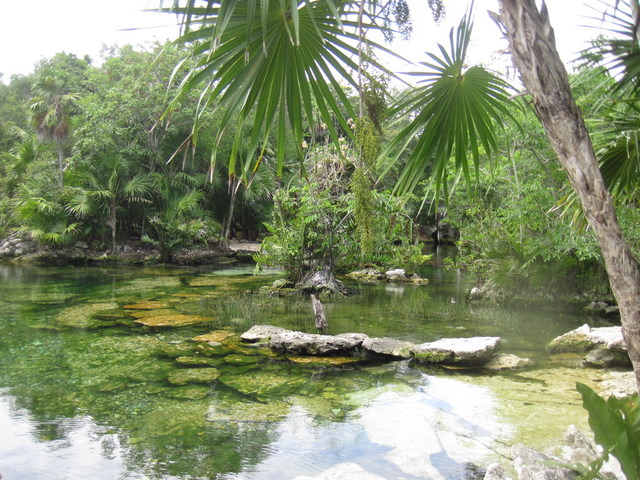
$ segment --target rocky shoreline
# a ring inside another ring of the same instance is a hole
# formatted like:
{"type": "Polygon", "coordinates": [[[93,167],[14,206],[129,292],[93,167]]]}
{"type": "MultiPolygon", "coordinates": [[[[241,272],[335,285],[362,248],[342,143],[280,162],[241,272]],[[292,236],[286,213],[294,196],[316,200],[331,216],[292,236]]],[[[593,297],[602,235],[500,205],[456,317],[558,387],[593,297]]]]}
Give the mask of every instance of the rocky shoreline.
{"type": "MultiPolygon", "coordinates": [[[[31,265],[96,265],[107,264],[130,265],[151,265],[163,263],[159,250],[150,245],[138,242],[119,245],[116,251],[106,250],[98,250],[83,242],[78,242],[70,246],[58,247],[39,246],[36,242],[17,236],[13,236],[0,241],[0,262],[31,265]]],[[[182,248],[172,254],[170,263],[174,265],[195,266],[216,263],[223,259],[232,258],[242,260],[251,261],[253,255],[259,251],[261,243],[242,241],[232,241],[215,243],[198,248],[182,248]]]]}

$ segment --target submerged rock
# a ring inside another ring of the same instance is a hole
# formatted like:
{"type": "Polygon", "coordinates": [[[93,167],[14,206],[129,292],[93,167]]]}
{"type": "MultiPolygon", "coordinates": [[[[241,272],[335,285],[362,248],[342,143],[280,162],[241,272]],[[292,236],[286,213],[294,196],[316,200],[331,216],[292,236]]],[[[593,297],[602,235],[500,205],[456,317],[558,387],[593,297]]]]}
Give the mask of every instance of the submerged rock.
{"type": "Polygon", "coordinates": [[[59,325],[67,327],[80,328],[97,328],[103,326],[109,326],[117,317],[118,305],[113,302],[106,302],[104,303],[92,303],[68,307],[64,309],[56,315],[55,322],[59,325]],[[101,313],[103,314],[108,313],[112,314],[107,317],[106,322],[95,317],[101,313]]]}
{"type": "Polygon", "coordinates": [[[485,365],[500,346],[501,341],[500,337],[473,337],[469,338],[446,338],[435,341],[414,346],[411,350],[412,357],[417,361],[423,363],[438,363],[452,365],[477,366],[477,367],[485,365]]]}
{"type": "Polygon", "coordinates": [[[588,353],[584,358],[582,363],[584,366],[598,368],[627,367],[632,367],[631,361],[627,353],[622,351],[608,349],[601,346],[588,352],[588,353]]]}
{"type": "Polygon", "coordinates": [[[224,330],[216,330],[218,331],[213,331],[209,333],[197,336],[192,338],[193,341],[200,342],[208,342],[219,343],[235,335],[235,333],[230,331],[224,330]]]}
{"type": "Polygon", "coordinates": [[[278,352],[302,355],[314,355],[335,356],[354,355],[358,352],[356,350],[362,342],[356,339],[327,335],[311,334],[294,331],[286,331],[272,336],[269,343],[270,347],[278,352]]]}
{"type": "Polygon", "coordinates": [[[410,358],[411,354],[410,351],[415,345],[409,342],[399,340],[387,337],[379,337],[375,338],[366,338],[362,343],[362,347],[367,353],[376,355],[397,358],[410,358]]]}
{"type": "Polygon", "coordinates": [[[125,309],[140,310],[150,310],[167,308],[168,306],[167,302],[153,301],[144,301],[133,304],[125,305],[124,307],[125,309]]]}
{"type": "Polygon", "coordinates": [[[351,364],[361,362],[362,358],[352,357],[339,357],[335,356],[331,357],[317,357],[319,356],[310,357],[288,356],[287,360],[297,364],[321,367],[336,366],[348,365],[351,364]]]}
{"type": "Polygon", "coordinates": [[[220,376],[220,372],[215,368],[186,368],[174,370],[169,376],[168,381],[175,385],[185,385],[193,383],[209,383],[217,380],[220,376]]]}
{"type": "Polygon", "coordinates": [[[165,315],[144,317],[134,321],[137,323],[151,327],[177,327],[195,324],[199,323],[208,322],[212,320],[210,317],[206,317],[195,315],[174,314],[176,315],[165,315]]]}
{"type": "Polygon", "coordinates": [[[271,338],[273,336],[280,333],[289,332],[290,330],[284,328],[268,325],[254,325],[247,331],[240,336],[241,340],[251,343],[262,342],[268,342],[271,338]]]}
{"type": "Polygon", "coordinates": [[[229,402],[218,402],[212,404],[207,416],[207,421],[212,422],[228,422],[247,423],[270,422],[275,422],[283,420],[288,414],[291,407],[288,403],[281,401],[269,401],[268,403],[252,402],[241,402],[237,401],[229,402]]]}
{"type": "Polygon", "coordinates": [[[508,370],[523,369],[534,365],[534,362],[530,359],[517,356],[513,354],[499,353],[493,355],[490,359],[484,366],[485,369],[492,370],[508,370]]]}
{"type": "Polygon", "coordinates": [[[279,371],[272,371],[265,369],[255,369],[248,373],[236,373],[236,371],[222,375],[218,380],[223,384],[246,395],[254,395],[258,396],[269,395],[278,395],[291,394],[298,391],[303,384],[306,383],[307,379],[296,374],[279,371]]]}

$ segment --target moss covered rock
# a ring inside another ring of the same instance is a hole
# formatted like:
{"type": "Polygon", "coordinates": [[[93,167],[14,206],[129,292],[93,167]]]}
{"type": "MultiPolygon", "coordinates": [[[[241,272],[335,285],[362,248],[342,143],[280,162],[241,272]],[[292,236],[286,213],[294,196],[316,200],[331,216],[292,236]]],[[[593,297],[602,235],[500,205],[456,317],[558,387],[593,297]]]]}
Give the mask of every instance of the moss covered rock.
{"type": "Polygon", "coordinates": [[[194,315],[175,314],[171,315],[164,315],[144,317],[136,320],[136,323],[151,327],[177,327],[196,324],[210,321],[213,320],[209,317],[194,315]]]}
{"type": "Polygon", "coordinates": [[[179,369],[175,370],[169,374],[168,381],[175,385],[185,385],[195,383],[209,383],[217,380],[220,376],[220,372],[215,368],[186,368],[184,369],[179,369]]]}

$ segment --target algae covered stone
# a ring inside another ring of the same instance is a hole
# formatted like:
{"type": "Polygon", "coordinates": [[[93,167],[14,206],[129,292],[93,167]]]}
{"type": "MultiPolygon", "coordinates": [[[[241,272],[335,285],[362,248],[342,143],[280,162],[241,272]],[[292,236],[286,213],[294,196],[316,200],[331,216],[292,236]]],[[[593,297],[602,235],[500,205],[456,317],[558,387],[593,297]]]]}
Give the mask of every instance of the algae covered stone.
{"type": "Polygon", "coordinates": [[[198,366],[218,366],[224,363],[224,360],[221,358],[215,358],[200,356],[180,356],[175,359],[175,362],[181,365],[198,366]]]}
{"type": "Polygon", "coordinates": [[[275,422],[283,420],[289,413],[291,407],[287,402],[276,400],[265,403],[257,402],[242,402],[238,401],[228,402],[217,402],[211,406],[207,416],[208,422],[232,422],[245,423],[268,422],[275,422]]]}
{"type": "Polygon", "coordinates": [[[322,367],[347,365],[357,363],[362,361],[362,358],[352,357],[320,357],[316,356],[310,357],[288,356],[286,359],[296,364],[322,367]]]}
{"type": "Polygon", "coordinates": [[[301,386],[305,384],[307,380],[306,377],[286,373],[281,370],[274,371],[264,370],[256,370],[245,374],[226,373],[220,377],[219,381],[229,387],[246,395],[255,395],[259,396],[277,394],[292,394],[297,392],[301,386]]]}
{"type": "Polygon", "coordinates": [[[95,317],[98,313],[116,312],[118,308],[117,304],[113,302],[105,302],[103,303],[90,303],[66,308],[56,315],[55,321],[58,325],[77,328],[94,328],[102,326],[107,326],[109,324],[95,317]]]}
{"type": "Polygon", "coordinates": [[[484,368],[490,370],[515,370],[522,369],[533,366],[534,362],[530,359],[517,356],[518,355],[503,353],[499,353],[492,356],[490,360],[484,365],[484,368]]]}
{"type": "Polygon", "coordinates": [[[150,310],[166,308],[168,307],[168,303],[164,302],[156,301],[144,301],[136,303],[125,305],[124,308],[134,310],[150,310]]]}
{"type": "Polygon", "coordinates": [[[587,323],[582,326],[552,340],[546,347],[549,353],[582,352],[586,352],[594,348],[600,344],[611,350],[622,351],[626,351],[626,346],[623,339],[621,327],[609,327],[591,328],[587,323]]]}
{"type": "Polygon", "coordinates": [[[175,385],[185,385],[195,383],[209,383],[217,380],[220,376],[220,372],[215,368],[184,368],[175,370],[169,374],[168,381],[175,385]]]}
{"type": "Polygon", "coordinates": [[[210,321],[213,320],[209,317],[194,315],[175,314],[173,315],[162,315],[145,317],[135,320],[136,323],[151,327],[177,327],[196,324],[210,321]]]}
{"type": "Polygon", "coordinates": [[[262,357],[239,354],[231,354],[224,357],[224,362],[233,365],[237,365],[241,366],[246,365],[251,365],[259,363],[264,359],[260,358],[262,357]]]}
{"type": "Polygon", "coordinates": [[[208,342],[219,343],[235,335],[233,332],[225,330],[214,331],[209,333],[197,336],[192,338],[193,341],[200,342],[208,342]]]}

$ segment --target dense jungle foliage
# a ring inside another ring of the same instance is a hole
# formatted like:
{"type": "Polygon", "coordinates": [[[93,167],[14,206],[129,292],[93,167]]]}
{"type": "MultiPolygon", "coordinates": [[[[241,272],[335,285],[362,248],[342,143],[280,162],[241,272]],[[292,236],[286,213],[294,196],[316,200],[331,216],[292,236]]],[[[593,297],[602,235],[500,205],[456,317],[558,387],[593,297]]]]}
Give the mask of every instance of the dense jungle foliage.
{"type": "MultiPolygon", "coordinates": [[[[608,286],[597,246],[570,198],[566,179],[531,108],[522,99],[500,132],[497,154],[483,156],[470,186],[449,172],[449,189],[437,193],[427,177],[411,195],[392,193],[406,155],[379,157],[396,131],[407,126],[408,119],[387,114],[388,97],[405,93],[392,90],[385,75],[373,70],[367,77],[367,107],[375,121],[362,125],[355,141],[343,136],[340,149],[329,139],[331,128],[305,128],[302,171],[298,162],[299,148],[290,141],[286,152],[276,152],[277,142],[261,146],[251,160],[226,161],[251,141],[252,131],[247,125],[239,136],[225,135],[217,145],[215,165],[211,160],[212,143],[224,117],[219,111],[200,112],[197,93],[183,96],[171,116],[160,119],[173,92],[172,71],[185,55],[179,46],[154,44],[140,50],[130,46],[105,48],[101,65],[63,53],[39,62],[31,75],[11,77],[9,84],[0,84],[0,238],[16,234],[29,236],[42,245],[63,246],[81,241],[104,251],[142,242],[157,248],[165,260],[179,247],[203,246],[227,238],[266,240],[260,262],[284,267],[291,279],[301,279],[313,262],[327,264],[340,271],[360,266],[406,267],[411,272],[423,261],[421,242],[428,240],[435,225],[450,224],[461,230],[457,266],[472,269],[497,287],[517,290],[584,289],[606,294],[608,286]],[[199,124],[197,148],[185,148],[197,111],[199,124]],[[284,155],[283,175],[277,176],[276,156],[284,155]]],[[[585,112],[594,114],[593,132],[609,142],[601,119],[616,113],[616,104],[597,104],[611,80],[600,67],[584,67],[573,75],[576,97],[585,112]]],[[[638,254],[640,227],[635,198],[620,195],[619,214],[631,244],[638,254]]],[[[351,98],[355,110],[359,101],[354,91],[351,98]]]]}

